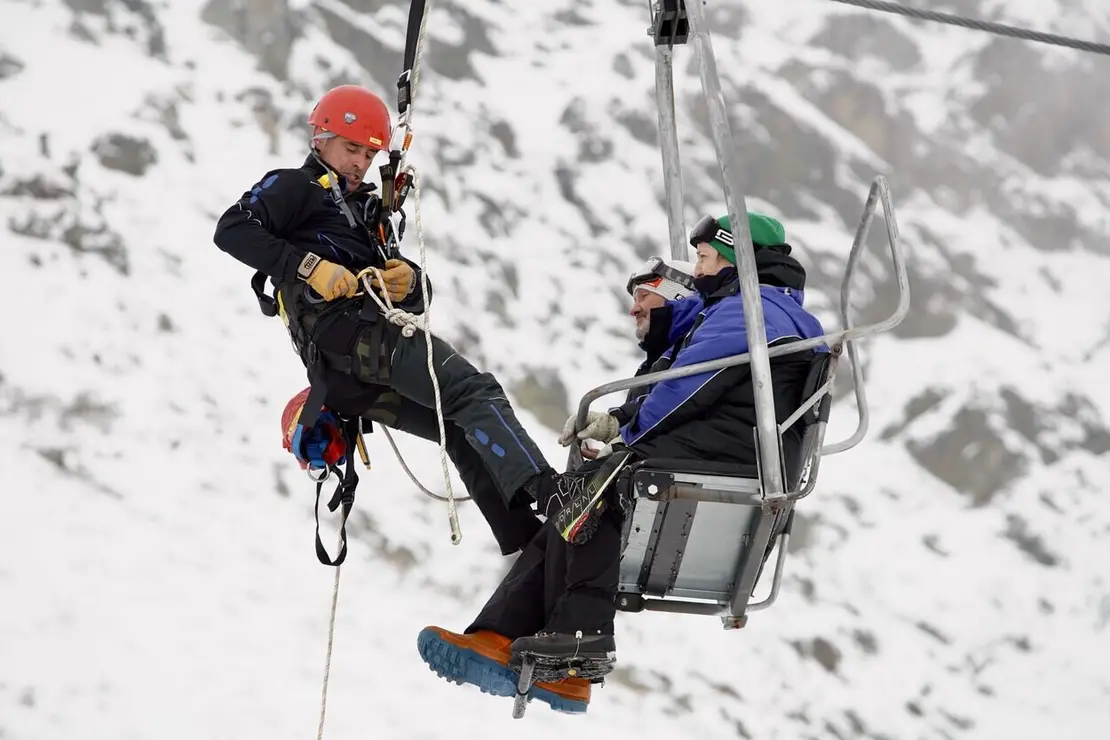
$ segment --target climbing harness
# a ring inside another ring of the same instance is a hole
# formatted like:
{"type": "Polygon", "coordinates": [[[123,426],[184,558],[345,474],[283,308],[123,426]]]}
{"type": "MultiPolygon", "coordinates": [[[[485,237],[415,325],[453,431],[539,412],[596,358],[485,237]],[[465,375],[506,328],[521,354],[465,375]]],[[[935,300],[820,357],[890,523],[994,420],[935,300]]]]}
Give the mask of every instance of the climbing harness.
{"type": "MultiPolygon", "coordinates": [[[[375,238],[382,261],[398,257],[398,243],[404,235],[407,219],[403,206],[410,195],[414,198],[416,233],[420,252],[421,284],[424,296],[429,294],[418,175],[415,167],[404,162],[413,138],[411,124],[412,104],[420,77],[420,61],[426,35],[427,0],[412,0],[410,11],[403,72],[398,79],[398,121],[390,137],[389,161],[379,168],[382,184],[380,192],[371,195],[362,209],[353,209],[339,189],[337,179],[321,159],[314,157],[327,171],[316,182],[327,191],[352,227],[362,226],[375,238]]],[[[404,471],[419,490],[430,498],[448,503],[452,543],[459,544],[462,538],[455,503],[471,498],[454,496],[450,479],[440,392],[434,372],[429,317],[430,305],[426,305],[421,317],[394,307],[388,297],[382,302],[363,278],[370,274],[381,275],[372,267],[357,276],[367,287],[355,296],[367,296],[375,302],[386,320],[401,327],[404,338],[411,338],[418,329],[424,331],[428,346],[428,368],[435,395],[441,458],[447,495],[443,496],[431,491],[419,481],[405,461],[388,430],[383,430],[404,471]]],[[[303,427],[312,427],[327,393],[323,377],[325,363],[338,370],[350,369],[351,359],[318,349],[309,333],[289,321],[280,292],[274,298],[265,293],[266,274],[259,271],[252,277],[251,284],[263,314],[270,316],[280,315],[291,333],[295,349],[305,362],[310,374],[311,390],[299,420],[303,427]]],[[[337,304],[321,311],[313,334],[317,334],[349,308],[349,304],[337,304]]]]}

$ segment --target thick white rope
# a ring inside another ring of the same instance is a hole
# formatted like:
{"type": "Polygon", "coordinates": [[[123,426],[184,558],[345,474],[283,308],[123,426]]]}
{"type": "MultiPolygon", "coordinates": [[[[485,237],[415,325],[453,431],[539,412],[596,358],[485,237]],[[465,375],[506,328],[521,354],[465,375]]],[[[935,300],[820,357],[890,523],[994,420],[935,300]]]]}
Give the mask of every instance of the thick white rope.
{"type": "MultiPolygon", "coordinates": [[[[425,298],[424,313],[419,316],[394,307],[388,293],[384,288],[385,282],[378,268],[370,267],[360,271],[359,276],[367,295],[378,305],[386,319],[401,327],[402,336],[411,338],[419,327],[425,335],[427,367],[433,389],[439,436],[440,458],[444,479],[452,543],[457,545],[462,541],[455,498],[450,477],[450,470],[446,448],[445,422],[443,417],[441,393],[435,369],[430,322],[430,303],[427,299],[430,293],[426,267],[426,250],[423,238],[419,201],[417,198],[415,213],[417,236],[420,249],[421,283],[422,294],[425,298]],[[375,276],[379,285],[383,286],[381,298],[374,290],[371,276],[375,276]]],[[[414,178],[414,195],[419,192],[419,175],[412,169],[414,178]]],[[[421,489],[430,494],[412,475],[402,460],[404,466],[410,477],[421,489]]],[[[395,452],[400,460],[400,454],[394,445],[395,452]]]]}
{"type": "Polygon", "coordinates": [[[414,61],[412,73],[411,92],[409,103],[410,118],[414,102],[417,98],[416,94],[419,82],[421,61],[426,35],[427,20],[431,13],[431,9],[434,4],[433,0],[425,0],[424,9],[418,34],[417,44],[414,56],[414,61]]]}
{"type": "MultiPolygon", "coordinates": [[[[455,498],[450,478],[450,470],[446,448],[446,437],[440,389],[435,371],[430,324],[430,285],[427,277],[426,250],[423,233],[420,200],[420,176],[416,169],[410,166],[413,177],[414,214],[416,234],[419,247],[421,275],[421,289],[424,300],[423,326],[427,351],[427,365],[429,376],[433,386],[438,427],[440,456],[446,495],[452,544],[458,545],[462,538],[455,498]]],[[[414,65],[414,99],[415,97],[415,84],[418,79],[419,62],[424,36],[424,30],[429,10],[430,1],[425,7],[414,65]]]]}
{"type": "MultiPolygon", "coordinates": [[[[418,243],[420,248],[421,288],[425,301],[424,314],[418,316],[393,306],[380,270],[371,266],[357,274],[368,296],[378,305],[386,319],[401,327],[401,334],[408,338],[414,337],[417,327],[424,331],[427,350],[427,366],[434,393],[439,436],[440,455],[447,496],[442,497],[425,488],[416,478],[405,462],[391,435],[386,431],[387,438],[396,456],[412,482],[425,494],[448,503],[453,544],[459,544],[461,537],[455,498],[450,478],[446,445],[445,427],[440,390],[435,371],[429,317],[430,302],[427,298],[429,291],[426,266],[426,250],[423,238],[419,198],[419,181],[417,173],[413,168],[413,185],[416,202],[415,217],[418,243]],[[376,294],[371,281],[374,276],[383,288],[381,298],[376,294]]],[[[328,634],[317,740],[322,740],[326,713],[327,695],[334,638],[334,631],[339,590],[341,566],[336,566],[328,627],[328,634]]],[[[349,464],[354,464],[353,458],[349,464]]]]}
{"type": "MultiPolygon", "coordinates": [[[[425,300],[423,321],[418,323],[412,314],[406,314],[404,319],[407,326],[403,325],[402,334],[409,336],[405,331],[414,332],[417,325],[424,331],[427,349],[427,366],[434,393],[439,436],[440,455],[446,494],[445,498],[433,493],[419,483],[409,470],[390,436],[389,441],[403,467],[420,490],[434,498],[447,502],[452,544],[460,544],[462,535],[459,523],[456,502],[463,499],[456,499],[451,484],[446,446],[445,427],[442,410],[440,390],[435,371],[430,323],[429,283],[427,278],[426,249],[422,224],[420,175],[414,166],[406,165],[413,177],[412,190],[415,207],[414,214],[416,235],[419,247],[422,294],[425,300]]],[[[406,124],[411,121],[420,81],[421,63],[426,37],[428,19],[432,12],[433,0],[425,0],[414,56],[406,124]]],[[[398,319],[390,318],[390,313],[385,311],[387,319],[399,324],[398,319]]]]}

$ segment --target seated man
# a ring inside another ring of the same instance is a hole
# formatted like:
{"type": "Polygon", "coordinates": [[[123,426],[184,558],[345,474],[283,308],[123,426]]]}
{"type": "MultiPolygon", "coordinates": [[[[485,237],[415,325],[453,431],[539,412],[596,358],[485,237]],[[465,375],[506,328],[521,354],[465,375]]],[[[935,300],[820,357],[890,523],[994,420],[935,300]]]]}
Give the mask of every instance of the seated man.
{"type": "MultiPolygon", "coordinates": [[[[588,538],[576,544],[546,525],[534,538],[463,635],[435,627],[424,628],[417,642],[422,656],[432,669],[451,680],[474,683],[494,695],[513,695],[517,676],[508,664],[524,651],[545,658],[545,663],[582,659],[610,665],[615,654],[614,624],[621,541],[621,512],[609,496],[599,496],[589,510],[588,538]]],[[[748,464],[755,463],[755,408],[750,367],[746,364],[654,384],[624,405],[609,412],[592,412],[578,439],[594,438],[615,448],[604,460],[587,462],[581,469],[602,465],[613,471],[636,458],[676,458],[748,464]]],[[[668,347],[650,369],[656,371],[744,353],[748,346],[728,218],[706,218],[696,226],[690,238],[698,253],[694,282],[698,293],[651,310],[650,329],[644,337],[665,333],[668,347]]],[[[748,216],[756,252],[768,343],[773,344],[823,335],[820,322],[802,308],[806,272],[790,252],[781,223],[753,212],[748,216]]],[[[799,352],[771,360],[777,415],[780,423],[799,406],[811,355],[799,352]]],[[[589,682],[578,677],[537,686],[534,696],[558,709],[583,712],[589,700],[589,682]]],[[[802,432],[793,427],[784,436],[784,447],[799,452],[802,432]]],[[[569,445],[574,439],[573,424],[560,440],[569,445]]]]}
{"type": "MultiPolygon", "coordinates": [[[[629,278],[626,289],[633,299],[633,304],[629,314],[635,319],[635,334],[641,348],[645,353],[645,358],[635,373],[636,377],[646,373],[671,344],[667,341],[668,327],[662,320],[651,325],[650,315],[653,310],[663,307],[667,301],[679,300],[696,292],[694,281],[695,264],[688,262],[651,256],[643,266],[629,278]]],[[[642,388],[631,388],[628,393],[628,402],[633,401],[647,391],[642,388]]],[[[563,436],[573,435],[574,416],[567,423],[563,436]]]]}
{"type": "MultiPolygon", "coordinates": [[[[694,281],[695,264],[688,262],[653,256],[628,278],[626,290],[633,299],[633,304],[629,312],[635,321],[635,335],[642,349],[648,350],[645,346],[650,330],[649,314],[652,310],[662,307],[668,301],[674,301],[688,296],[695,292],[694,281]]],[[[648,357],[642,365],[639,374],[643,373],[658,357],[658,352],[654,356],[649,352],[648,357]]]]}

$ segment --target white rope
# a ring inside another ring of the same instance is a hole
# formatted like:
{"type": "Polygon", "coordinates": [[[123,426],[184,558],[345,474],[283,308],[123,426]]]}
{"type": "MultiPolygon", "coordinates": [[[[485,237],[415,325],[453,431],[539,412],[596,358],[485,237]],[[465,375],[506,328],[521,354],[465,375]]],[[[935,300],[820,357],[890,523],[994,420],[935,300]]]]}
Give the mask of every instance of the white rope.
{"type": "MultiPolygon", "coordinates": [[[[404,337],[411,338],[415,333],[416,329],[422,329],[427,335],[429,332],[427,318],[429,305],[425,305],[425,311],[423,315],[416,315],[399,308],[394,307],[388,293],[385,289],[385,281],[378,267],[369,267],[362,270],[355,277],[362,282],[366,295],[373,299],[387,320],[401,327],[401,332],[404,337]],[[375,291],[372,280],[377,279],[383,291],[381,298],[375,291]]],[[[426,277],[422,281],[422,288],[425,287],[426,277]]],[[[353,298],[364,294],[356,293],[353,298]]],[[[433,384],[435,379],[433,374],[433,384]]]]}
{"type": "MultiPolygon", "coordinates": [[[[404,472],[407,474],[411,482],[423,493],[429,497],[442,502],[447,502],[448,498],[430,490],[422,484],[409,467],[403,457],[388,428],[383,425],[382,430],[404,472]]],[[[463,497],[455,497],[455,502],[463,502],[472,500],[470,496],[463,497]]]]}
{"type": "Polygon", "coordinates": [[[433,5],[433,0],[425,0],[424,11],[421,20],[415,53],[412,73],[411,92],[409,103],[409,116],[411,120],[411,113],[414,103],[417,98],[416,94],[419,82],[420,70],[420,64],[425,41],[427,22],[429,16],[433,5]]]}
{"type": "MultiPolygon", "coordinates": [[[[413,177],[414,214],[416,234],[419,247],[421,274],[421,288],[424,299],[424,328],[427,351],[427,367],[434,391],[439,437],[440,455],[445,487],[452,544],[458,545],[462,538],[455,498],[450,478],[445,429],[440,390],[435,371],[430,326],[430,287],[427,276],[425,243],[423,235],[420,199],[420,176],[416,169],[410,166],[413,177]]],[[[426,22],[429,10],[429,2],[425,7],[414,65],[414,98],[426,22]]]]}
{"type": "MultiPolygon", "coordinates": [[[[327,699],[327,695],[334,638],[334,631],[338,600],[341,566],[335,566],[334,584],[330,610],[325,666],[322,689],[320,714],[318,727],[317,740],[322,740],[325,721],[327,699]]],[[[343,547],[341,530],[339,537],[338,546],[343,547]]],[[[354,464],[352,459],[350,464],[354,464]]]]}
{"type": "MultiPolygon", "coordinates": [[[[411,337],[417,327],[424,330],[427,350],[427,366],[434,393],[439,436],[440,455],[446,494],[444,498],[423,487],[408,468],[390,437],[390,443],[403,467],[420,490],[436,499],[447,502],[452,544],[461,543],[461,535],[455,498],[450,477],[440,390],[436,375],[431,341],[429,288],[426,265],[426,247],[423,233],[420,194],[420,177],[415,167],[407,165],[413,177],[412,190],[415,206],[414,218],[420,257],[421,279],[421,288],[425,303],[423,317],[417,317],[397,309],[383,310],[387,319],[402,326],[402,335],[411,337]]],[[[422,55],[425,44],[428,18],[432,12],[433,0],[425,0],[413,61],[411,87],[405,123],[411,122],[415,102],[418,98],[417,93],[419,87],[422,55]]],[[[368,280],[362,277],[369,294],[377,298],[369,288],[368,280]]]]}
{"type": "MultiPolygon", "coordinates": [[[[370,267],[360,271],[359,276],[368,296],[374,300],[387,320],[401,327],[401,335],[412,338],[419,327],[425,334],[427,368],[434,395],[436,416],[438,425],[440,458],[444,479],[452,544],[460,544],[462,535],[459,523],[456,502],[450,477],[450,470],[446,448],[445,424],[443,415],[441,393],[436,373],[430,326],[430,288],[427,276],[425,243],[423,239],[421,213],[418,195],[419,191],[419,174],[412,168],[414,178],[413,187],[416,197],[415,221],[420,254],[421,291],[424,298],[424,313],[419,316],[394,307],[385,286],[385,282],[378,268],[370,267]],[[371,275],[375,275],[383,291],[380,299],[373,289],[371,275]]],[[[425,492],[430,493],[409,472],[410,478],[425,492]]]]}

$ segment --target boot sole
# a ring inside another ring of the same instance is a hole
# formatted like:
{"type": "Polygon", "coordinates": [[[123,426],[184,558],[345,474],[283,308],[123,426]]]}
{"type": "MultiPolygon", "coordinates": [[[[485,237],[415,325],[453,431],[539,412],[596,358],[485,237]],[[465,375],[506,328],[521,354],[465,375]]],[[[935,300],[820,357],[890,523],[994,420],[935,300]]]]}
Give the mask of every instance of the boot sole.
{"type": "MultiPolygon", "coordinates": [[[[489,658],[446,641],[435,630],[425,629],[418,634],[417,647],[422,658],[432,671],[445,680],[459,685],[470,684],[478,687],[480,691],[495,696],[514,697],[519,676],[515,671],[489,658]]],[[[528,695],[547,704],[555,711],[574,714],[581,714],[587,711],[588,703],[563,697],[551,691],[533,686],[528,695]]]]}

